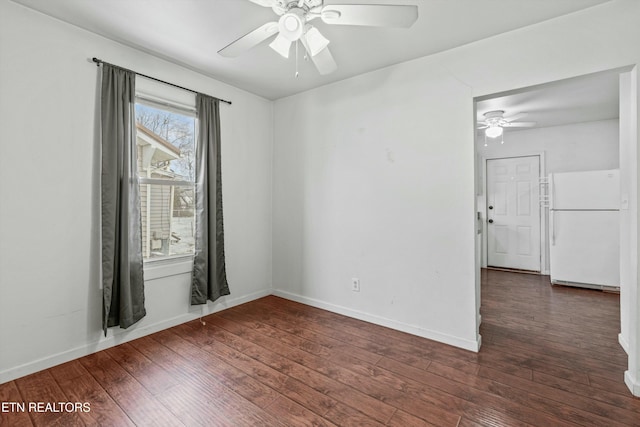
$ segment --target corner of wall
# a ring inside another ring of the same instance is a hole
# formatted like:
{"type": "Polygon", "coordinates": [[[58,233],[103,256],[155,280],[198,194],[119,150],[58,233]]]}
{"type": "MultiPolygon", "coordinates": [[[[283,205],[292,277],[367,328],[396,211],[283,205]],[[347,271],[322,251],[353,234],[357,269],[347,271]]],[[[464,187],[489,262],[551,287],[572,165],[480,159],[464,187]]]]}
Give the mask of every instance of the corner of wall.
{"type": "Polygon", "coordinates": [[[307,305],[378,325],[449,345],[473,352],[479,352],[481,344],[481,336],[478,334],[476,340],[470,340],[438,332],[395,320],[342,306],[280,290],[274,290],[273,295],[307,305]]]}
{"type": "Polygon", "coordinates": [[[269,287],[271,293],[273,293],[274,287],[274,219],[275,215],[274,210],[274,195],[275,191],[274,178],[275,152],[275,143],[276,139],[275,124],[275,101],[271,100],[270,103],[270,121],[271,126],[270,143],[271,147],[270,166],[270,221],[269,225],[270,229],[269,231],[271,243],[269,256],[270,260],[269,287]]]}
{"type": "Polygon", "coordinates": [[[629,346],[628,342],[627,337],[623,336],[622,332],[621,334],[620,332],[618,335],[618,341],[620,345],[627,354],[629,353],[629,346]]]}
{"type": "Polygon", "coordinates": [[[625,371],[624,378],[625,383],[633,395],[637,397],[640,397],[640,382],[638,382],[638,379],[633,377],[632,373],[629,371],[625,371]]]}

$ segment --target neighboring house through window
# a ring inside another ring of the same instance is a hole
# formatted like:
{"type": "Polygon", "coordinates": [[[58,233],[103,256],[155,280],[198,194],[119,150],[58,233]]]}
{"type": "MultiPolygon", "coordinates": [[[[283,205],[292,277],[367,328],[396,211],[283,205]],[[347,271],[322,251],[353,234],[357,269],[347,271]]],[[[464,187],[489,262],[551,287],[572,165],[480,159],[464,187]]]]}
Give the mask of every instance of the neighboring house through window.
{"type": "Polygon", "coordinates": [[[142,238],[143,259],[147,261],[192,255],[194,251],[195,205],[194,185],[195,171],[195,117],[187,112],[183,114],[154,105],[137,102],[136,107],[136,117],[138,169],[140,184],[142,238]]]}

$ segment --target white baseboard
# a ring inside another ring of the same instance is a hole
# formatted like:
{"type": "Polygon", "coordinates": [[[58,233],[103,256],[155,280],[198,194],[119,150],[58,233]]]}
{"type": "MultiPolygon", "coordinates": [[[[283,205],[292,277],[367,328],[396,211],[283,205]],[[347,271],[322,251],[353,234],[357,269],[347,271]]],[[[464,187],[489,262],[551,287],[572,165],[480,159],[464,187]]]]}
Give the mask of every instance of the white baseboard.
{"type": "Polygon", "coordinates": [[[190,312],[185,314],[151,324],[136,328],[135,326],[127,330],[112,328],[108,330],[107,337],[100,336],[98,340],[72,349],[14,367],[0,372],[0,384],[67,362],[103,350],[182,324],[216,312],[267,296],[272,294],[271,289],[267,289],[232,299],[221,298],[213,303],[209,302],[205,305],[191,307],[190,312]]]}
{"type": "Polygon", "coordinates": [[[618,339],[619,343],[627,355],[629,354],[629,345],[627,341],[624,336],[620,333],[618,335],[618,339]]]}
{"type": "Polygon", "coordinates": [[[280,297],[318,308],[386,327],[404,332],[450,345],[474,352],[479,352],[481,339],[479,337],[477,341],[468,340],[434,331],[375,315],[355,310],[345,307],[306,297],[296,294],[274,289],[273,294],[280,297]]]}
{"type": "Polygon", "coordinates": [[[625,383],[633,395],[637,397],[640,397],[640,383],[637,378],[634,378],[630,371],[626,370],[624,375],[624,379],[625,383]]]}
{"type": "Polygon", "coordinates": [[[468,340],[371,314],[328,303],[318,300],[278,290],[265,289],[254,293],[231,299],[222,298],[213,303],[191,307],[189,312],[175,317],[139,327],[134,326],[126,330],[115,328],[108,329],[107,337],[99,336],[97,340],[75,348],[20,365],[0,372],[0,384],[74,360],[87,355],[179,325],[219,311],[252,301],[272,294],[291,300],[347,316],[401,331],[475,352],[479,351],[481,344],[481,335],[476,341],[468,340]]]}

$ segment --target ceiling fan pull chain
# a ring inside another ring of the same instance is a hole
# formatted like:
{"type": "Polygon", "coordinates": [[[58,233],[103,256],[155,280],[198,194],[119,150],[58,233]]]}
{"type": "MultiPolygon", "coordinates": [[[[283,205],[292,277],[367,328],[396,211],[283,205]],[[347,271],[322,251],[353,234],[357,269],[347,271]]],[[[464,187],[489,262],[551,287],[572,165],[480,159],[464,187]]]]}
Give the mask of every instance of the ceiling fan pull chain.
{"type": "Polygon", "coordinates": [[[295,78],[298,78],[299,74],[298,69],[298,50],[299,40],[296,40],[295,45],[295,78]]]}

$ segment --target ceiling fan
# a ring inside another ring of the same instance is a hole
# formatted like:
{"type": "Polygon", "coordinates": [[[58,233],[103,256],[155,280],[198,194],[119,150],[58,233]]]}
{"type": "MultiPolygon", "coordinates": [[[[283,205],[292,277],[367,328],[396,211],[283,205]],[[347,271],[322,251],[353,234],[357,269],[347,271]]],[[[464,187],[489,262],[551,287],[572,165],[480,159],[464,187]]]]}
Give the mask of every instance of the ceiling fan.
{"type": "Polygon", "coordinates": [[[505,110],[497,110],[484,113],[485,120],[478,122],[478,130],[484,129],[486,137],[495,138],[501,136],[503,133],[503,128],[508,127],[531,127],[535,126],[536,122],[517,122],[516,120],[526,115],[526,113],[522,113],[512,116],[506,117],[504,116],[505,110]]]}
{"type": "Polygon", "coordinates": [[[337,65],[328,47],[329,41],[310,22],[319,18],[325,24],[342,25],[392,27],[400,27],[409,28],[418,18],[418,7],[414,5],[349,4],[324,5],[324,0],[248,0],[263,7],[271,7],[275,14],[279,16],[279,20],[266,23],[236,40],[217,52],[221,55],[227,57],[235,57],[275,35],[269,46],[284,57],[288,58],[293,43],[301,42],[320,74],[329,74],[337,69],[337,65]]]}

